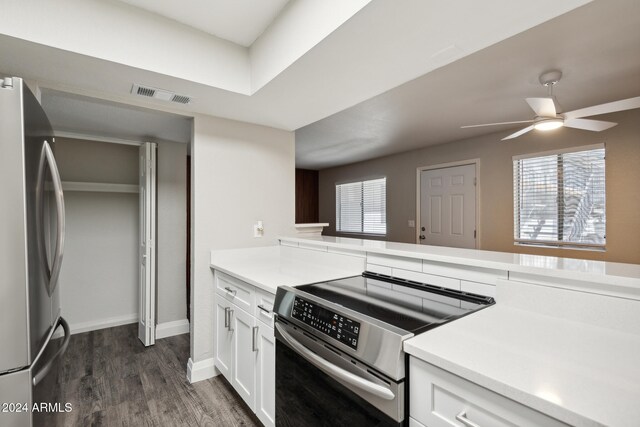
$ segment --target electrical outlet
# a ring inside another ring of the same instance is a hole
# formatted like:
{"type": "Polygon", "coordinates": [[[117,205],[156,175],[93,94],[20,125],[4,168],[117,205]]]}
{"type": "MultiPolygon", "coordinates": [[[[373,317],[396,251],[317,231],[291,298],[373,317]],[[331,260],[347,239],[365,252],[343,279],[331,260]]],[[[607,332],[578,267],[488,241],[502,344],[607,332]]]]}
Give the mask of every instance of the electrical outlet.
{"type": "Polygon", "coordinates": [[[408,227],[411,228],[415,228],[415,220],[408,220],[408,227]]]}

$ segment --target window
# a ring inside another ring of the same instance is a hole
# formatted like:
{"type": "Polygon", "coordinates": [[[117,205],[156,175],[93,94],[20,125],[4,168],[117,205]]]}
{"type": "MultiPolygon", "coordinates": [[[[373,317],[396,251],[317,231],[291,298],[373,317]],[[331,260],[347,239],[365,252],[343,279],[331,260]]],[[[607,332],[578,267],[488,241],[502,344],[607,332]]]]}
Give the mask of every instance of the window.
{"type": "Polygon", "coordinates": [[[606,222],[605,209],[605,153],[604,144],[585,148],[579,151],[566,151],[551,153],[544,153],[531,156],[514,157],[514,211],[515,239],[517,243],[553,246],[567,246],[593,248],[603,248],[606,241],[605,226],[606,222]]]}
{"type": "Polygon", "coordinates": [[[382,235],[386,234],[386,178],[378,179],[336,185],[336,230],[339,232],[351,233],[374,234],[382,235]]]}

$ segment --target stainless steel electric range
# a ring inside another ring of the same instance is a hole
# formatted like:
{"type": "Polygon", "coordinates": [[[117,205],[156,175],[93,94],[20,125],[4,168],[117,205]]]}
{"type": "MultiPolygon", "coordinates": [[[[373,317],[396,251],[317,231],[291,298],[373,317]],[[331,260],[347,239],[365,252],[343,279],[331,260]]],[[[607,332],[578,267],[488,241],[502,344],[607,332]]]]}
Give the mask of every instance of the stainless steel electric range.
{"type": "Polygon", "coordinates": [[[276,315],[275,329],[276,341],[276,425],[281,426],[395,426],[407,424],[408,400],[407,358],[403,350],[402,341],[495,303],[492,298],[406,280],[366,272],[361,276],[294,287],[280,287],[277,291],[274,311],[276,315]]]}

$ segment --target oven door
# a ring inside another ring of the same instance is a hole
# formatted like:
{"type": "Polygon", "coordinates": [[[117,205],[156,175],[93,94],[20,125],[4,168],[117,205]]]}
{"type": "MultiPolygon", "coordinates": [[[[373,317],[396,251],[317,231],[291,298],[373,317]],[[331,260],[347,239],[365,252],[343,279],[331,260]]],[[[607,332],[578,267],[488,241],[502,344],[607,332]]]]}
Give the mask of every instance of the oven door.
{"type": "Polygon", "coordinates": [[[297,427],[314,426],[404,426],[405,383],[392,381],[376,371],[287,322],[276,318],[275,328],[276,344],[276,425],[297,427]]]}

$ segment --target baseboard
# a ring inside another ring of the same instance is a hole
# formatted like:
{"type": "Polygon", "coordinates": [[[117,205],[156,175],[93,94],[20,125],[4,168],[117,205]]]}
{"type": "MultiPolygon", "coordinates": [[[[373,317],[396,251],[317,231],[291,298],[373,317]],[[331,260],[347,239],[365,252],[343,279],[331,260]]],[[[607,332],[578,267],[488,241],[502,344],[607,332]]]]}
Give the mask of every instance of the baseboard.
{"type": "Polygon", "coordinates": [[[208,379],[216,376],[220,374],[220,373],[215,367],[213,358],[211,358],[196,362],[193,362],[190,357],[188,361],[187,372],[187,378],[190,383],[192,383],[208,379]]]}
{"type": "Polygon", "coordinates": [[[160,323],[156,325],[156,339],[160,339],[173,336],[182,334],[189,333],[189,321],[186,319],[182,319],[180,320],[160,323]]]}
{"type": "MultiPolygon", "coordinates": [[[[128,315],[103,319],[94,321],[77,323],[71,323],[70,325],[71,335],[75,334],[97,330],[118,326],[134,323],[138,323],[138,313],[128,315]]],[[[62,329],[60,328],[54,335],[55,338],[62,335],[62,329]]]]}

